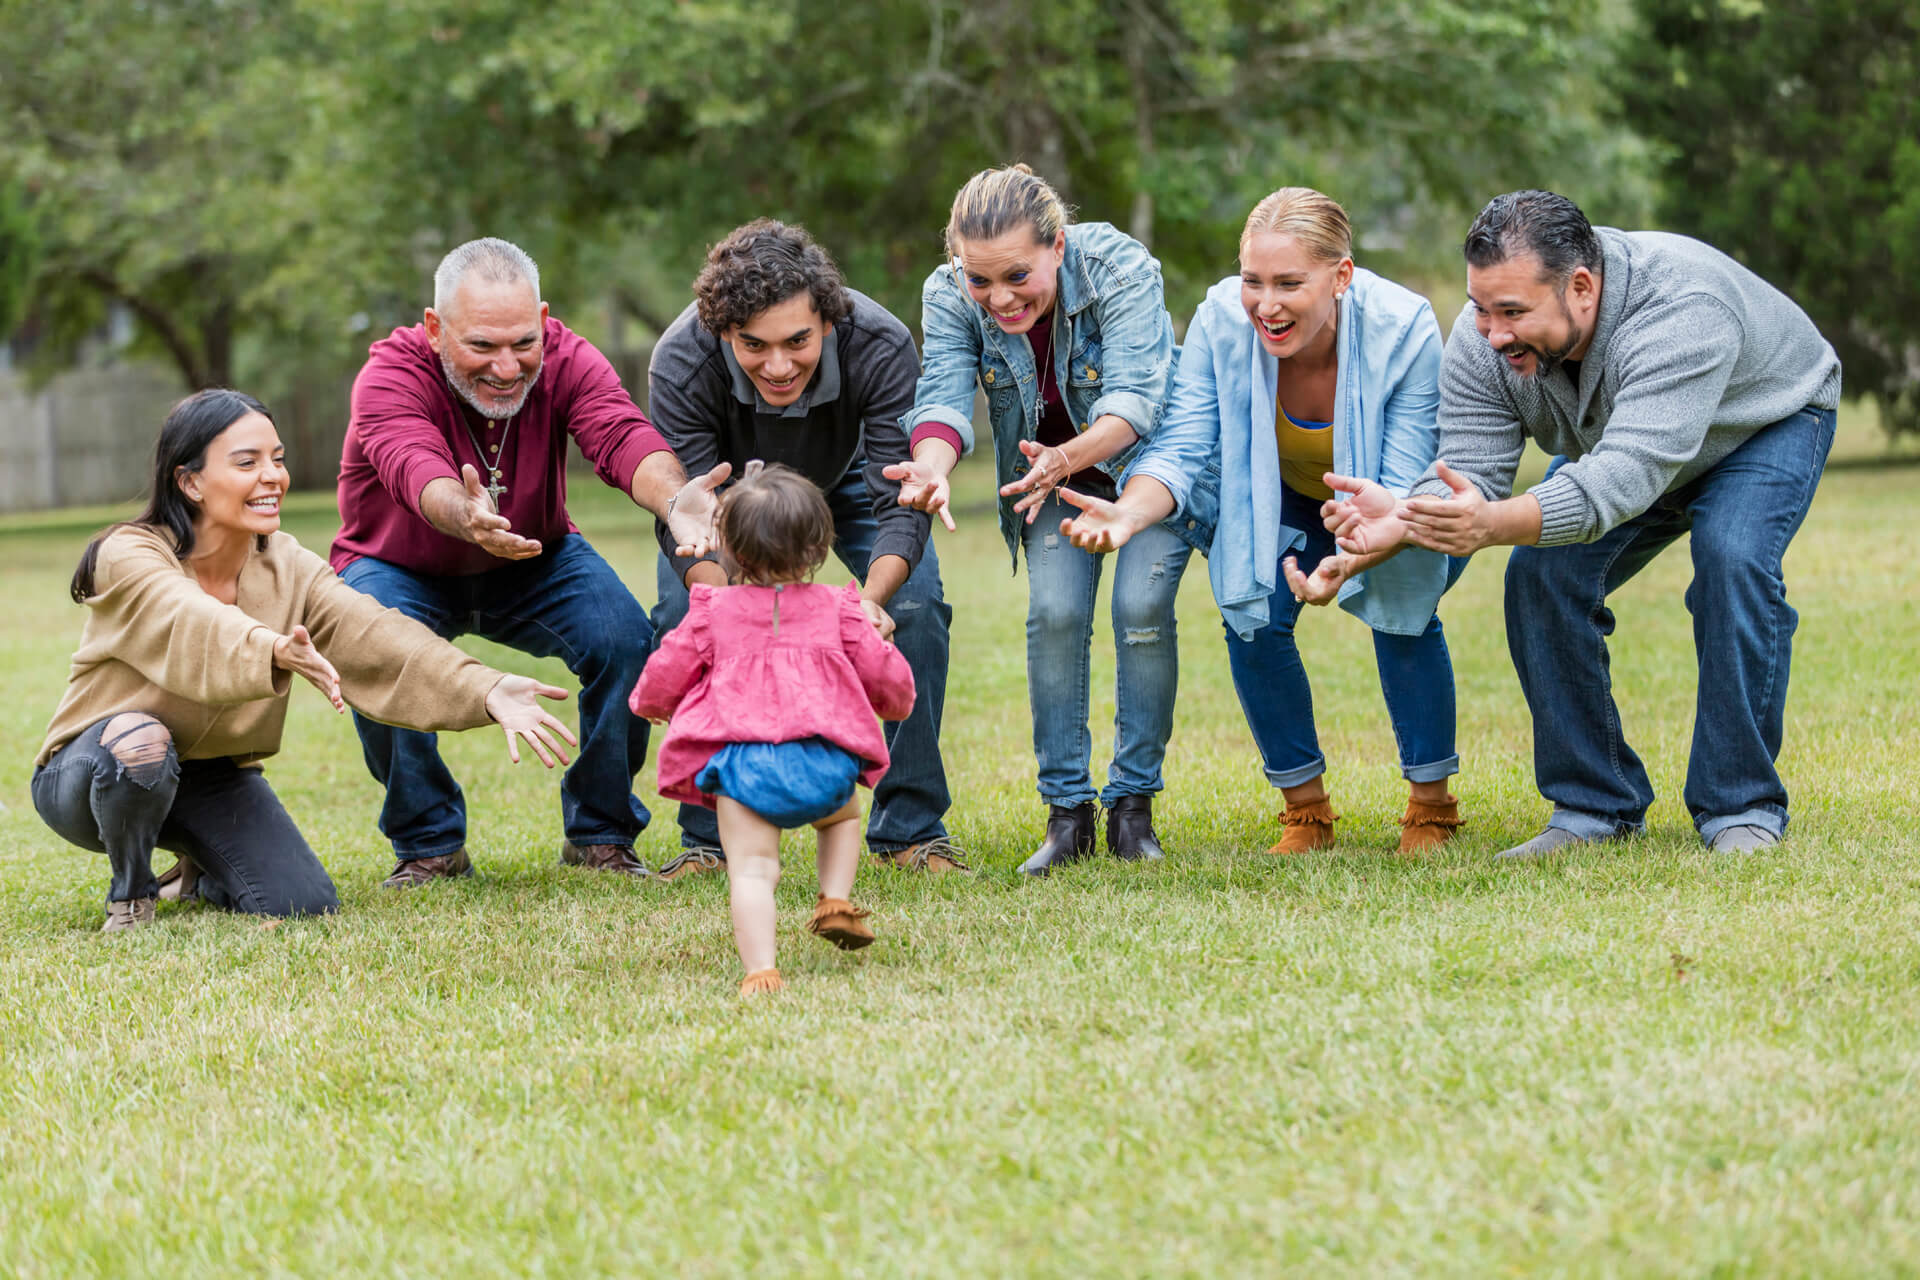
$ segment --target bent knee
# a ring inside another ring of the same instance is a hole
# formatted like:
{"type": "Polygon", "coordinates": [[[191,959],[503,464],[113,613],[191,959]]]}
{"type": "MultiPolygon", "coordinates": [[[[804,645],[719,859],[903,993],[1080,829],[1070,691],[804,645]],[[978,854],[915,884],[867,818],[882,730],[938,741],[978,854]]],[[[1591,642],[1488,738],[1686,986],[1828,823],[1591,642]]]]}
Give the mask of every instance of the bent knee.
{"type": "Polygon", "coordinates": [[[104,724],[100,736],[101,743],[118,762],[125,774],[142,786],[151,787],[164,770],[173,746],[170,731],[157,718],[145,713],[130,712],[115,715],[104,724]]]}

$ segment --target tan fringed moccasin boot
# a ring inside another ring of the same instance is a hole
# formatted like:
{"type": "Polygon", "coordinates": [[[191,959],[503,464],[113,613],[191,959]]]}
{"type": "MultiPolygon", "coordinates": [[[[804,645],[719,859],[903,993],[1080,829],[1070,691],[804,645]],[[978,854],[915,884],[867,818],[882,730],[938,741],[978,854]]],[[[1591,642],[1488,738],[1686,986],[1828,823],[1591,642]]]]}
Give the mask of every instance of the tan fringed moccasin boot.
{"type": "Polygon", "coordinates": [[[1331,808],[1330,798],[1324,794],[1319,799],[1299,804],[1289,804],[1280,816],[1284,829],[1281,839],[1267,850],[1269,854],[1286,855],[1309,852],[1329,847],[1334,843],[1333,825],[1339,816],[1331,808]]]}
{"type": "Polygon", "coordinates": [[[875,940],[874,931],[863,921],[870,913],[844,899],[832,899],[821,896],[806,927],[808,931],[830,942],[841,950],[855,950],[866,946],[875,940]]]}
{"type": "Polygon", "coordinates": [[[1457,798],[1449,794],[1443,804],[1432,805],[1411,798],[1401,822],[1403,830],[1398,849],[1400,855],[1413,858],[1424,857],[1449,840],[1465,820],[1459,816],[1457,798]]]}
{"type": "Polygon", "coordinates": [[[777,968],[767,968],[747,974],[740,985],[739,994],[743,996],[768,992],[776,992],[784,989],[784,983],[777,968]]]}

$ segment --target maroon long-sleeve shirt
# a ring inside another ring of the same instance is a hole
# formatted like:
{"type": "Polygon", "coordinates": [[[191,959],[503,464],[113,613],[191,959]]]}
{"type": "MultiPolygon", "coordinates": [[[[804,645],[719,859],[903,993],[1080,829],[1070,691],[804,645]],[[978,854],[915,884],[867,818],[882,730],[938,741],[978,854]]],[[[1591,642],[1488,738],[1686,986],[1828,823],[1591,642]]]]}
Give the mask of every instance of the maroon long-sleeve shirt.
{"type": "Polygon", "coordinates": [[[497,464],[506,490],[497,501],[514,532],[548,545],[575,529],[566,512],[565,445],[570,434],[603,481],[626,492],[642,459],[669,447],[626,392],[611,365],[595,347],[550,317],[544,327],[544,360],[539,379],[512,423],[486,419],[453,392],[422,325],[399,329],[371,346],[369,359],[355,380],[337,492],[343,525],[332,546],[330,561],[336,573],[364,555],[429,575],[472,575],[510,563],[431,527],[419,511],[420,492],[435,478],[459,479],[461,464],[473,463],[484,481],[497,464]]]}

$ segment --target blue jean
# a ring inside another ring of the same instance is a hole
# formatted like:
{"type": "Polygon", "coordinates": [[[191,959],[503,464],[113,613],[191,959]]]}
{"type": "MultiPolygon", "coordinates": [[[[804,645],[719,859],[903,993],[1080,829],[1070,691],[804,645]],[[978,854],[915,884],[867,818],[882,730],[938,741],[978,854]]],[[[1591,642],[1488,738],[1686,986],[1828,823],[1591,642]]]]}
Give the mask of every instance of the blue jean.
{"type": "MultiPolygon", "coordinates": [[[[1078,549],[1058,531],[1061,521],[1079,513],[1056,495],[1048,497],[1033,523],[1022,527],[1030,593],[1026,632],[1030,707],[1040,795],[1050,805],[1073,806],[1096,799],[1090,771],[1090,651],[1098,587],[1105,556],[1078,549]]],[[[1127,795],[1151,795],[1163,789],[1162,766],[1171,730],[1179,677],[1175,601],[1192,548],[1162,523],[1138,532],[1115,555],[1112,621],[1116,651],[1115,751],[1099,801],[1107,806],[1127,795]]]]}
{"type": "MultiPolygon", "coordinates": [[[[644,762],[650,725],[627,710],[627,700],[651,648],[651,629],[646,613],[619,578],[581,534],[568,534],[538,556],[469,576],[429,576],[372,557],[355,560],[341,576],[347,584],[421,622],[446,639],[470,633],[538,657],[560,657],[580,682],[578,750],[560,788],[563,833],[574,844],[630,847],[651,816],[632,790],[632,781],[644,762]]],[[[466,841],[465,797],[437,751],[437,735],[385,725],[355,713],[354,720],[369,769],[387,790],[379,825],[401,860],[447,854],[466,841]]]]}
{"type": "MultiPolygon", "coordinates": [[[[1245,642],[1229,627],[1226,631],[1230,670],[1268,780],[1276,787],[1295,787],[1325,773],[1326,761],[1317,741],[1310,686],[1295,640],[1295,624],[1305,606],[1286,589],[1284,575],[1276,565],[1277,588],[1269,599],[1270,622],[1245,642]]],[[[1437,613],[1416,636],[1372,632],[1377,670],[1396,740],[1403,777],[1414,783],[1440,781],[1459,771],[1455,745],[1455,688],[1443,629],[1437,613]]],[[[1309,573],[1336,548],[1319,515],[1320,501],[1282,486],[1282,522],[1306,533],[1306,545],[1293,553],[1302,572],[1309,573]]],[[[1450,560],[1448,586],[1465,570],[1464,558],[1450,560]]]]}
{"type": "Polygon", "coordinates": [[[1684,598],[1692,617],[1698,669],[1697,704],[1684,799],[1703,840],[1728,827],[1748,823],[1782,836],[1787,826],[1787,793],[1774,764],[1780,749],[1796,612],[1787,602],[1781,561],[1813,498],[1835,430],[1834,411],[1808,409],[1762,429],[1703,475],[1665,494],[1645,512],[1590,543],[1514,550],[1506,574],[1506,620],[1510,652],[1533,719],[1535,769],[1539,790],[1556,806],[1550,825],[1590,839],[1641,829],[1654,793],[1645,768],[1626,740],[1611,689],[1607,640],[1616,621],[1605,599],[1681,535],[1689,533],[1694,576],[1684,598]]]}
{"type": "MultiPolygon", "coordinates": [[[[865,833],[869,846],[876,851],[892,851],[946,836],[943,820],[951,802],[939,741],[949,663],[951,608],[944,600],[936,550],[930,540],[922,557],[885,607],[897,626],[892,638],[913,673],[916,693],[914,707],[905,721],[883,723],[891,765],[876,787],[865,833]]],[[[827,499],[834,523],[836,557],[863,583],[878,528],[863,473],[865,461],[857,458],[827,499]]],[[[658,602],[652,614],[655,634],[662,637],[685,617],[690,597],[674,566],[662,555],[657,564],[658,602]]],[[[678,814],[683,847],[720,847],[714,811],[682,803],[678,814]]]]}

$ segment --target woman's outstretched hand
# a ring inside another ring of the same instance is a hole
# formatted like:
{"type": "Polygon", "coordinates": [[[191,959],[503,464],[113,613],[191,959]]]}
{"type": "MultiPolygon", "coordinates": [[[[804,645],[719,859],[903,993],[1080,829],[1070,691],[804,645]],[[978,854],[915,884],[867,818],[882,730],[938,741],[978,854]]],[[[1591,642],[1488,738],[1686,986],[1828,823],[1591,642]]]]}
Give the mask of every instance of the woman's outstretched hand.
{"type": "Polygon", "coordinates": [[[1058,492],[1063,502],[1079,509],[1081,513],[1073,519],[1062,519],[1060,530],[1077,548],[1098,553],[1116,551],[1128,541],[1135,530],[1134,523],[1118,504],[1062,487],[1058,492]]]}
{"type": "Polygon", "coordinates": [[[1322,478],[1335,493],[1345,492],[1353,495],[1346,501],[1329,500],[1320,508],[1325,528],[1334,534],[1339,550],[1358,555],[1366,555],[1390,550],[1407,540],[1408,527],[1401,517],[1400,502],[1393,492],[1373,481],[1328,472],[1322,478]]]}
{"type": "Polygon", "coordinates": [[[327,697],[337,712],[345,713],[346,707],[341,691],[340,677],[330,662],[321,654],[304,625],[296,625],[290,633],[280,635],[273,644],[273,661],[275,666],[302,675],[327,697]]]}
{"type": "Polygon", "coordinates": [[[1288,587],[1296,600],[1315,606],[1325,606],[1337,598],[1341,587],[1353,574],[1352,558],[1344,554],[1337,554],[1323,559],[1310,576],[1302,573],[1294,556],[1283,557],[1282,566],[1288,587]]]}
{"type": "Polygon", "coordinates": [[[1026,473],[998,489],[1002,498],[1022,495],[1013,507],[1015,513],[1024,515],[1026,523],[1031,524],[1037,516],[1039,509],[1053,492],[1071,478],[1072,468],[1064,451],[1056,445],[1043,445],[1033,440],[1023,440],[1017,445],[1030,464],[1026,473]]]}
{"type": "Polygon", "coordinates": [[[569,729],[539,704],[541,698],[560,700],[568,696],[566,691],[523,676],[507,675],[497,682],[486,698],[485,709],[505,732],[511,760],[516,764],[520,762],[519,741],[522,737],[548,769],[569,760],[567,753],[554,739],[555,733],[568,744],[577,746],[577,739],[569,729]]]}
{"type": "Polygon", "coordinates": [[[900,482],[898,504],[938,516],[949,531],[956,531],[956,525],[950,513],[950,483],[947,473],[929,462],[914,459],[907,462],[891,464],[883,468],[882,473],[886,478],[900,482]]]}

